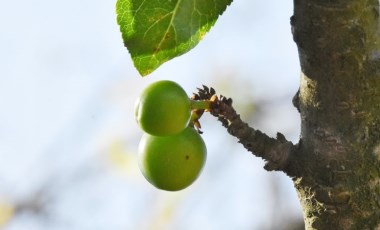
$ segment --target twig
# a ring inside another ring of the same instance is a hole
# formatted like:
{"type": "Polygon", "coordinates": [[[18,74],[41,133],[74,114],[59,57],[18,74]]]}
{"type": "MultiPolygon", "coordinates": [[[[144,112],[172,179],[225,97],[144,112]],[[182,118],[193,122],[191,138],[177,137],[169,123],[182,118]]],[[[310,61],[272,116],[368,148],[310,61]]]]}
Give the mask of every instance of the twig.
{"type": "Polygon", "coordinates": [[[258,130],[256,130],[241,120],[240,115],[235,110],[232,105],[232,99],[221,96],[217,96],[214,89],[203,86],[203,89],[198,88],[198,93],[193,96],[196,100],[211,100],[211,105],[209,111],[212,115],[218,118],[218,119],[231,135],[236,137],[245,148],[256,156],[263,158],[266,162],[265,169],[269,171],[275,170],[287,172],[285,171],[289,163],[290,156],[295,150],[295,146],[289,141],[287,141],[283,134],[277,133],[277,138],[272,138],[258,130]]]}

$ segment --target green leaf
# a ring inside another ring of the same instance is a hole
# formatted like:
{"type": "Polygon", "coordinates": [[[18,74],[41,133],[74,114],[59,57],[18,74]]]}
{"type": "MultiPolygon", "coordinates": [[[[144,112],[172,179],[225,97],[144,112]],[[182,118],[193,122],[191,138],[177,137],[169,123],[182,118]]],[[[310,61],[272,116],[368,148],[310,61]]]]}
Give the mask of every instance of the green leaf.
{"type": "Polygon", "coordinates": [[[232,0],[118,0],[116,5],[117,21],[120,26],[124,43],[131,55],[135,66],[142,76],[144,76],[152,72],[165,62],[173,58],[181,55],[187,52],[199,43],[199,42],[215,23],[219,15],[223,13],[232,0]]]}

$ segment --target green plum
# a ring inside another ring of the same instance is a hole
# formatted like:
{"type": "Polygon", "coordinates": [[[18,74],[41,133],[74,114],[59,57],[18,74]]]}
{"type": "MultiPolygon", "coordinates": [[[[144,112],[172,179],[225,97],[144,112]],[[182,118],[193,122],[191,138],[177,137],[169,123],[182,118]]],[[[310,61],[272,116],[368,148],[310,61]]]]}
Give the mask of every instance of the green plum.
{"type": "Polygon", "coordinates": [[[160,189],[170,191],[177,191],[185,188],[194,182],[199,175],[205,163],[207,155],[207,152],[205,144],[202,138],[197,131],[192,128],[188,127],[178,134],[169,136],[155,136],[145,133],[142,138],[139,145],[139,167],[143,175],[151,184],[160,189]]]}
{"type": "Polygon", "coordinates": [[[145,132],[157,136],[163,136],[176,134],[185,129],[188,125],[190,120],[191,114],[190,100],[182,87],[173,81],[163,80],[154,83],[145,88],[136,103],[135,110],[136,121],[145,132]]]}

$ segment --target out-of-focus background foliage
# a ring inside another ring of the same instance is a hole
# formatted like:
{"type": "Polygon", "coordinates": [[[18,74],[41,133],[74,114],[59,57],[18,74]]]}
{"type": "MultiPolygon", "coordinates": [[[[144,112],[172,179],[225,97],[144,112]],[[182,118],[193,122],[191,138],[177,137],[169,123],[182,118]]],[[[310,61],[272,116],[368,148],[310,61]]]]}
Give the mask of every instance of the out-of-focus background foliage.
{"type": "Polygon", "coordinates": [[[178,81],[190,95],[203,84],[214,87],[218,93],[233,98],[236,108],[249,124],[273,136],[279,131],[296,143],[299,135],[299,115],[290,100],[297,90],[299,70],[297,51],[291,35],[289,19],[292,14],[291,1],[275,0],[270,2],[254,0],[235,0],[198,47],[188,53],[171,61],[146,78],[141,78],[133,66],[127,50],[123,46],[115,16],[115,1],[78,1],[20,0],[22,1],[0,1],[0,229],[12,230],[123,229],[221,230],[238,229],[300,229],[301,217],[300,205],[290,179],[281,173],[264,171],[262,160],[252,156],[212,117],[206,114],[201,120],[208,149],[208,160],[201,176],[191,187],[176,193],[157,190],[144,179],[136,166],[137,146],[142,133],[135,123],[133,109],[135,99],[145,86],[154,81],[166,79],[178,81]]]}

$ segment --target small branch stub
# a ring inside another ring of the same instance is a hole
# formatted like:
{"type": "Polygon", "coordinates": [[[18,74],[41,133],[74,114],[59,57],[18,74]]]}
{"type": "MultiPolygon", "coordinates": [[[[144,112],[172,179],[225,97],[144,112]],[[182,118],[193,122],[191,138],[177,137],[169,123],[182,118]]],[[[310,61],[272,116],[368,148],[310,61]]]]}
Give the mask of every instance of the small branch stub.
{"type": "Polygon", "coordinates": [[[290,155],[295,151],[295,146],[289,141],[287,141],[283,134],[278,133],[276,138],[272,138],[258,130],[256,130],[241,120],[240,115],[235,110],[232,105],[232,99],[221,95],[217,97],[215,90],[204,85],[203,88],[198,88],[198,92],[192,96],[192,100],[207,101],[211,102],[208,110],[210,114],[218,118],[218,119],[231,135],[236,137],[245,148],[256,156],[263,158],[266,162],[265,169],[269,171],[275,170],[287,172],[286,170],[289,164],[290,155]]]}

